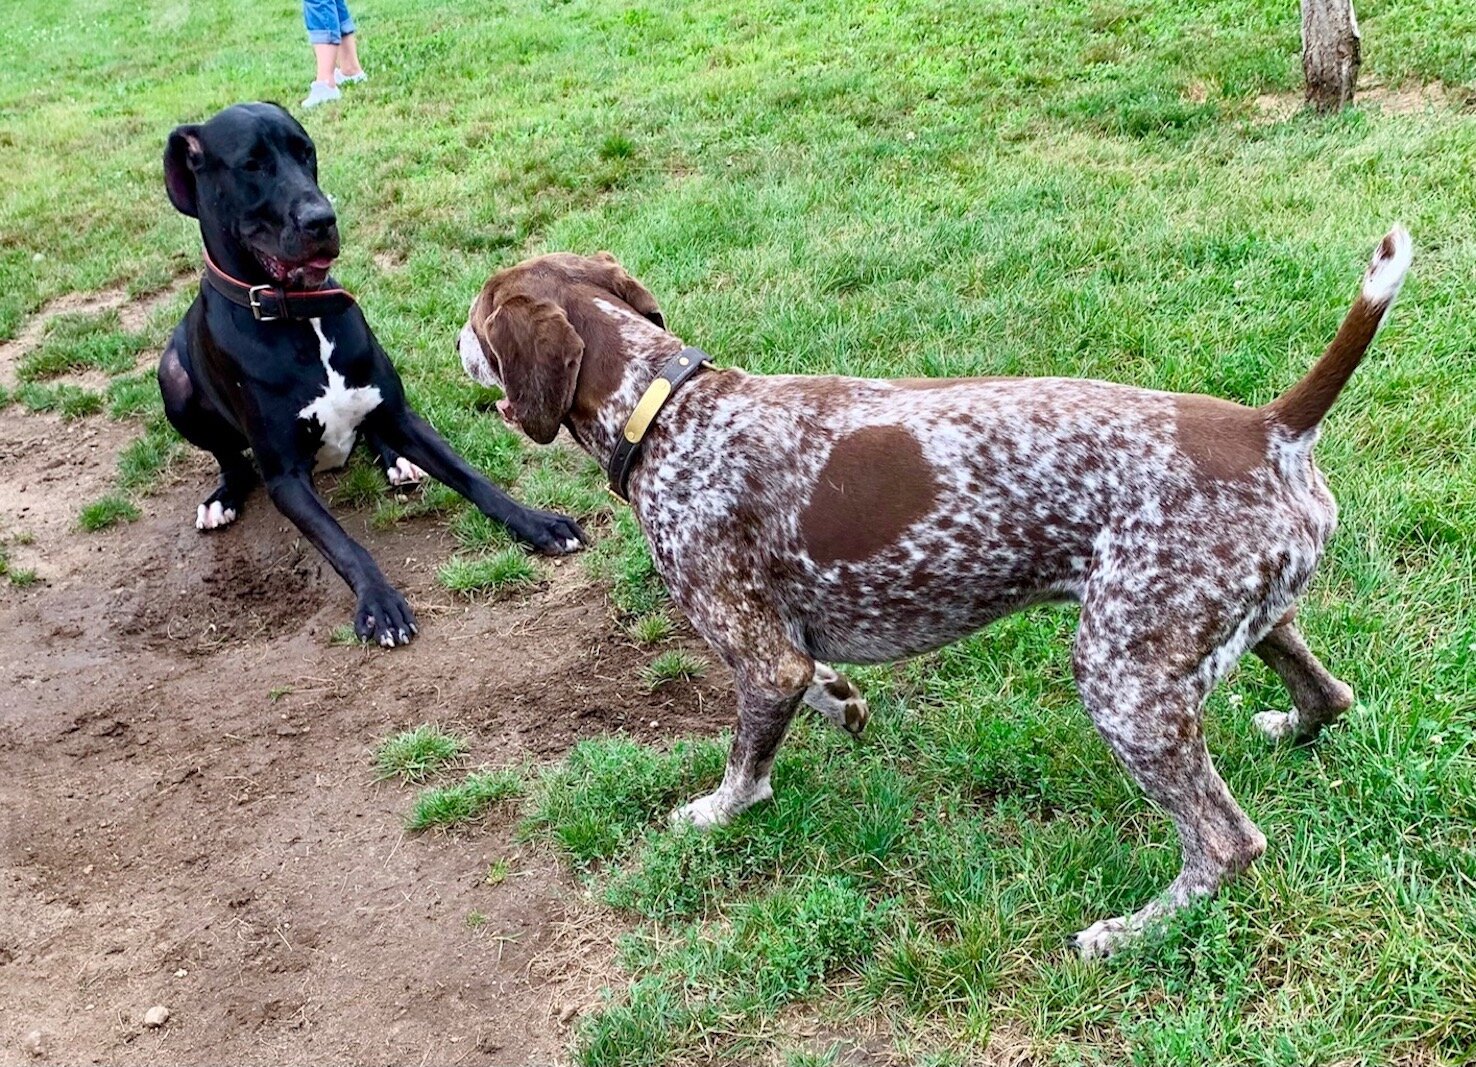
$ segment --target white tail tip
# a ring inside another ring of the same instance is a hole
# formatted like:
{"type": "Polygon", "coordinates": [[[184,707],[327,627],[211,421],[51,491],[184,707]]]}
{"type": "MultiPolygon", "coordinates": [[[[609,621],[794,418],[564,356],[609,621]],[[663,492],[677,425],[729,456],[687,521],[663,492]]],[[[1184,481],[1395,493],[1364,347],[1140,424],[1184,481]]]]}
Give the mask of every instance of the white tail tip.
{"type": "Polygon", "coordinates": [[[1412,260],[1412,242],[1409,234],[1402,226],[1395,226],[1383,239],[1375,252],[1364,279],[1362,293],[1363,299],[1378,305],[1386,306],[1392,303],[1401,286],[1412,260]]]}

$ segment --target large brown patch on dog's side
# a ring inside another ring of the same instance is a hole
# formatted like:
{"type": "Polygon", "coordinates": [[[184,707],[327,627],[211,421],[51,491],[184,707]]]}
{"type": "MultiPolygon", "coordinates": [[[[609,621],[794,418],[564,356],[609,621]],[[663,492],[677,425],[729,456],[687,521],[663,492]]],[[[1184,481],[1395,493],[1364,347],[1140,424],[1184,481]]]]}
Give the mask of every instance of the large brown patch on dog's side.
{"type": "Polygon", "coordinates": [[[800,520],[800,532],[810,556],[820,565],[864,560],[897,543],[903,533],[931,511],[938,496],[937,478],[916,437],[900,426],[877,426],[864,428],[841,439],[832,450],[800,520]]]}

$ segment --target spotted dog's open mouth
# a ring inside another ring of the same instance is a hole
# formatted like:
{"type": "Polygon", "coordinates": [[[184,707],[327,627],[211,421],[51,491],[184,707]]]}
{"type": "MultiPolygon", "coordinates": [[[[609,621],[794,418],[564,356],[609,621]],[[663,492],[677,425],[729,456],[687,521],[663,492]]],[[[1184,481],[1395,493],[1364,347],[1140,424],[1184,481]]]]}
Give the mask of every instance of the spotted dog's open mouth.
{"type": "Polygon", "coordinates": [[[297,261],[284,260],[258,249],[252,250],[273,280],[285,289],[294,290],[307,290],[320,288],[325,282],[332,265],[336,258],[336,254],[321,254],[297,261]]]}

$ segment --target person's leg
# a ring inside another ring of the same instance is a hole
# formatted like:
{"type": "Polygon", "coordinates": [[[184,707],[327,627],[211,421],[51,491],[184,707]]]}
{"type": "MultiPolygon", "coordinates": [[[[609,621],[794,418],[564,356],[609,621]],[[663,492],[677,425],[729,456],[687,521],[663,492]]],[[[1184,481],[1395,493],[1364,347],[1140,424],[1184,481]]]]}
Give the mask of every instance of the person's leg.
{"type": "Polygon", "coordinates": [[[305,107],[312,107],[338,98],[340,94],[334,82],[334,73],[342,35],[339,23],[336,0],[303,0],[303,15],[309,39],[316,56],[316,75],[308,96],[301,104],[305,107]]]}
{"type": "Polygon", "coordinates": [[[336,67],[341,46],[337,44],[315,44],[313,46],[316,57],[316,72],[315,81],[330,85],[334,83],[334,71],[336,67]]]}
{"type": "Polygon", "coordinates": [[[341,42],[338,60],[338,64],[341,75],[340,81],[357,81],[365,77],[356,51],[356,26],[344,0],[335,0],[341,36],[341,42]]]}

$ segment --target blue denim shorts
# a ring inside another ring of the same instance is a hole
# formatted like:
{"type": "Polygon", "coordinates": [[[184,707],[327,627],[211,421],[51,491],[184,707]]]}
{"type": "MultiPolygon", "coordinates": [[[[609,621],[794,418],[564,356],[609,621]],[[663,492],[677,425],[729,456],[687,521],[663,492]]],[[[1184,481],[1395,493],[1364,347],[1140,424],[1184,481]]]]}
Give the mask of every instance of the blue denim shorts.
{"type": "Polygon", "coordinates": [[[344,0],[303,0],[303,15],[311,44],[340,44],[342,36],[355,33],[355,25],[344,0]]]}

